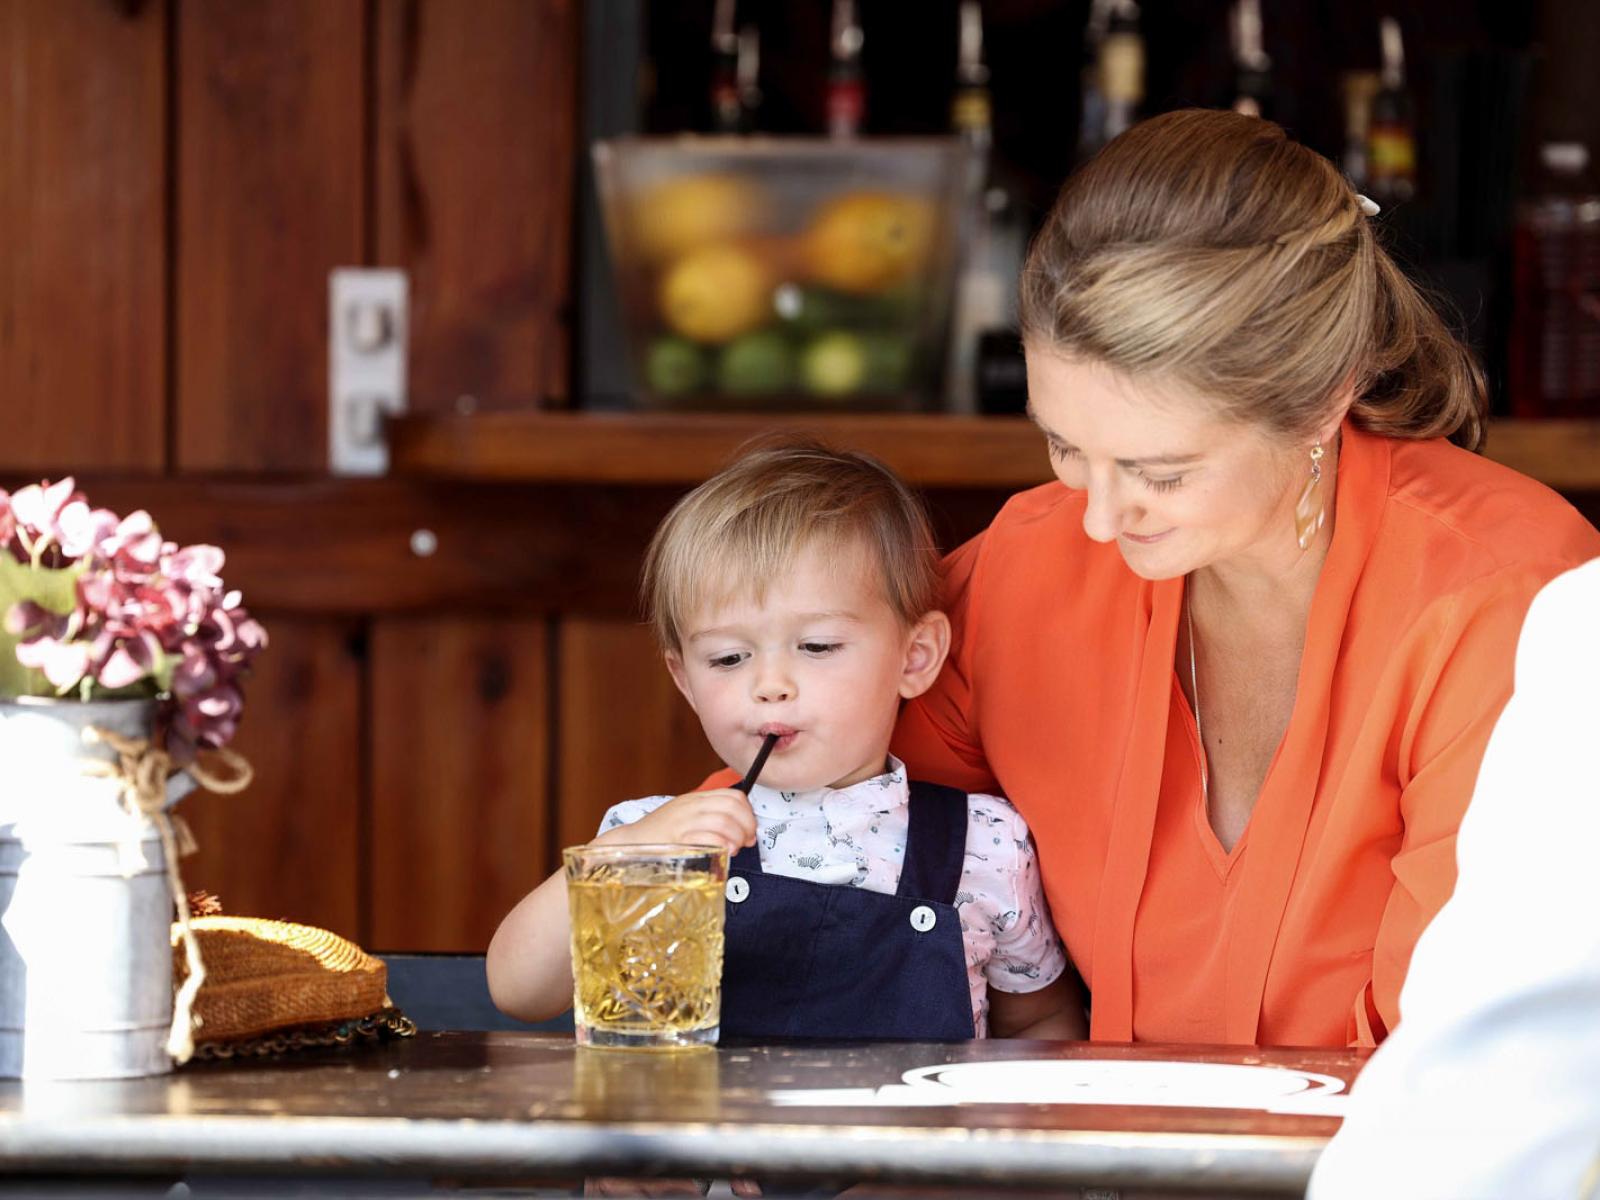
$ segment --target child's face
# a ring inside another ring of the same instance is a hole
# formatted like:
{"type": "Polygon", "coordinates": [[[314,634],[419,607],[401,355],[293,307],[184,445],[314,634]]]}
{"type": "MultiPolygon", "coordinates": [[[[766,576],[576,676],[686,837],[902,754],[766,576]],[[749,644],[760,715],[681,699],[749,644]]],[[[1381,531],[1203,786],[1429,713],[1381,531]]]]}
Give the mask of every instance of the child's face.
{"type": "Polygon", "coordinates": [[[668,669],[698,715],[713,748],[728,766],[743,773],[769,732],[782,735],[760,776],[764,785],[783,790],[849,786],[883,772],[900,698],[918,695],[933,683],[948,647],[949,626],[942,613],[931,613],[907,630],[885,599],[876,568],[860,549],[817,546],[801,552],[787,575],[771,582],[760,604],[749,594],[733,594],[716,607],[692,614],[681,632],[681,653],[667,654],[668,669]]]}

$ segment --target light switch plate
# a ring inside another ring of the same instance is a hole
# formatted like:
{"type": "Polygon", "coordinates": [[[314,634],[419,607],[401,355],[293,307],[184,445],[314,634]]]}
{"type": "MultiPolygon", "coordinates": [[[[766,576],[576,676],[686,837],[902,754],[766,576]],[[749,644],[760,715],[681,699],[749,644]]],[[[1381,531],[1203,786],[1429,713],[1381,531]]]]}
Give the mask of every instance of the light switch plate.
{"type": "Polygon", "coordinates": [[[405,412],[407,400],[408,282],[405,272],[392,269],[337,268],[329,273],[329,470],[338,475],[382,475],[387,471],[389,456],[383,429],[384,416],[405,412]]]}

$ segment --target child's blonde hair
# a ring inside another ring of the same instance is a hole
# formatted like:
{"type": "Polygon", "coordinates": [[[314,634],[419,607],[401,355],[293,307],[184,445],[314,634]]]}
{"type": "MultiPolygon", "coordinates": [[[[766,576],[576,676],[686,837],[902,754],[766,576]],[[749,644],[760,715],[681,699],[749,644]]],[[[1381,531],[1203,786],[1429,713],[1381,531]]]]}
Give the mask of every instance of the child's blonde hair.
{"type": "Polygon", "coordinates": [[[752,449],[676,503],[654,534],[646,555],[641,590],[644,607],[664,650],[680,652],[683,620],[715,601],[748,588],[759,600],[768,585],[788,569],[802,551],[819,545],[832,549],[859,546],[877,569],[886,601],[907,628],[936,606],[938,553],[926,511],[920,499],[888,467],[865,453],[834,450],[810,440],[789,440],[752,449]]]}

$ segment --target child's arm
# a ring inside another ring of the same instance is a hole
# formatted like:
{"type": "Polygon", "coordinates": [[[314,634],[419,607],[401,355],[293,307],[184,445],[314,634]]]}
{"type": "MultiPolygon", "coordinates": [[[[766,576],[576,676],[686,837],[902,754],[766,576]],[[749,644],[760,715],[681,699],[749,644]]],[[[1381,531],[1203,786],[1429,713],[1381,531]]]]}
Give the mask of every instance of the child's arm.
{"type": "MultiPolygon", "coordinates": [[[[491,996],[498,1009],[518,1019],[536,1021],[556,1016],[571,1006],[572,992],[569,921],[564,873],[558,871],[526,896],[501,922],[487,950],[486,967],[491,996]]],[[[638,820],[612,829],[594,839],[595,844],[679,843],[726,846],[731,853],[755,842],[756,822],[746,795],[732,788],[681,794],[638,820]]]]}
{"type": "Polygon", "coordinates": [[[989,1032],[991,1037],[1061,1040],[1088,1040],[1088,1031],[1082,987],[1075,972],[1069,968],[1063,975],[1042,989],[1026,993],[1008,993],[990,987],[989,1032]]]}
{"type": "Polygon", "coordinates": [[[979,903],[991,905],[991,925],[995,938],[991,959],[984,969],[989,982],[989,1037],[1084,1040],[1088,1037],[1083,985],[1050,919],[1032,839],[1021,816],[1005,800],[975,794],[968,799],[974,827],[983,831],[986,854],[969,858],[962,885],[971,889],[979,903]],[[1037,980],[1049,980],[1042,987],[1030,985],[1037,980]]]}

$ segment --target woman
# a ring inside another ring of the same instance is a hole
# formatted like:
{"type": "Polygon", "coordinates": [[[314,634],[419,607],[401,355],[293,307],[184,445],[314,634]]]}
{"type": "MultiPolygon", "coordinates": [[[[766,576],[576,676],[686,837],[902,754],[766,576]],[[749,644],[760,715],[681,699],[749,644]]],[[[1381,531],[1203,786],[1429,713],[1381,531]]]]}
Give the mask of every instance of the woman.
{"type": "Polygon", "coordinates": [[[1090,992],[1095,1039],[1305,1045],[1377,1044],[1398,1021],[1397,999],[1414,941],[1454,886],[1454,839],[1491,726],[1510,692],[1515,641],[1526,608],[1544,581],[1600,552],[1600,535],[1549,489],[1473,454],[1483,440],[1483,383],[1470,357],[1379,246],[1362,200],[1330,164],[1267,122],[1224,112],[1178,111],[1135,126],[1069,181],[1030,254],[1020,300],[1032,416],[1045,436],[1059,482],[1014,497],[987,531],[945,560],[945,590],[956,641],[938,685],[904,709],[893,748],[918,778],[1009,796],[1033,829],[1053,916],[1090,992]]]}

